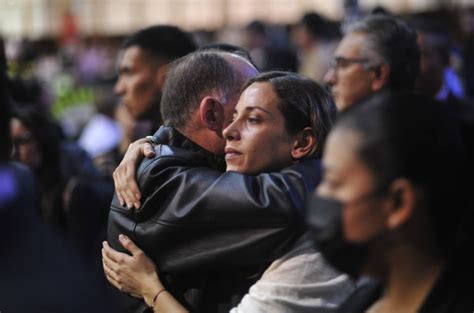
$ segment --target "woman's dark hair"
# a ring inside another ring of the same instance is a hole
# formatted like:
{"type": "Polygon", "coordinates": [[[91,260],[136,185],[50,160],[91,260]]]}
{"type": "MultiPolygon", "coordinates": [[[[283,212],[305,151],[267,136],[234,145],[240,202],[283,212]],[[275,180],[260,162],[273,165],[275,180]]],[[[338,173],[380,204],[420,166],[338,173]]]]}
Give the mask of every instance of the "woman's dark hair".
{"type": "Polygon", "coordinates": [[[0,113],[1,111],[0,118],[0,164],[7,161],[10,157],[10,151],[11,147],[10,138],[10,127],[9,123],[10,117],[10,107],[7,95],[7,86],[8,82],[6,74],[7,65],[4,47],[4,43],[3,38],[0,37],[0,113]]]}
{"type": "Polygon", "coordinates": [[[57,206],[57,197],[56,193],[61,189],[61,185],[63,181],[61,165],[61,155],[60,148],[61,134],[58,125],[52,119],[47,112],[37,105],[33,104],[21,104],[13,108],[12,117],[18,119],[31,133],[33,138],[37,143],[42,154],[42,163],[38,169],[34,169],[42,196],[42,203],[43,215],[47,221],[53,221],[56,217],[55,207],[57,206]]]}
{"type": "Polygon", "coordinates": [[[361,137],[357,150],[358,158],[375,174],[377,189],[387,188],[395,178],[405,178],[412,182],[421,193],[419,206],[426,210],[429,224],[432,228],[437,247],[446,255],[455,245],[456,234],[459,230],[459,220],[467,204],[467,193],[462,189],[468,186],[462,175],[467,169],[463,144],[455,120],[443,111],[441,104],[422,96],[409,93],[391,93],[387,92],[372,97],[342,114],[335,126],[335,130],[341,129],[355,133],[361,137]]]}
{"type": "Polygon", "coordinates": [[[14,107],[12,117],[17,119],[27,128],[28,128],[39,147],[43,155],[43,163],[39,169],[39,174],[45,171],[49,171],[48,169],[59,167],[60,149],[60,142],[61,136],[57,125],[51,118],[47,112],[35,104],[20,104],[14,107]]]}
{"type": "Polygon", "coordinates": [[[279,99],[278,106],[285,119],[286,129],[290,135],[295,135],[306,127],[311,127],[317,143],[315,149],[310,156],[321,157],[324,143],[337,115],[337,110],[333,101],[327,92],[318,84],[309,78],[290,72],[273,71],[264,73],[252,78],[245,83],[242,90],[257,82],[266,82],[271,84],[275,91],[279,99]]]}
{"type": "Polygon", "coordinates": [[[8,161],[10,157],[11,144],[10,141],[10,123],[9,125],[10,117],[10,107],[9,102],[7,97],[6,84],[6,80],[4,76],[0,73],[0,112],[2,112],[0,115],[0,164],[8,161]]]}

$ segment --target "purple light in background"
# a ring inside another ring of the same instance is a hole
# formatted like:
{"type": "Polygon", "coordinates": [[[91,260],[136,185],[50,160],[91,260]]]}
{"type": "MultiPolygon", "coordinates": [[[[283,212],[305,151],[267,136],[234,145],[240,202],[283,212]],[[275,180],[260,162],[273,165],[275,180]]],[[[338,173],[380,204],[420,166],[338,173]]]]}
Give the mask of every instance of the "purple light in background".
{"type": "Polygon", "coordinates": [[[16,195],[18,191],[17,181],[15,175],[10,169],[6,168],[1,168],[0,171],[0,209],[3,209],[8,202],[10,202],[16,195]]]}

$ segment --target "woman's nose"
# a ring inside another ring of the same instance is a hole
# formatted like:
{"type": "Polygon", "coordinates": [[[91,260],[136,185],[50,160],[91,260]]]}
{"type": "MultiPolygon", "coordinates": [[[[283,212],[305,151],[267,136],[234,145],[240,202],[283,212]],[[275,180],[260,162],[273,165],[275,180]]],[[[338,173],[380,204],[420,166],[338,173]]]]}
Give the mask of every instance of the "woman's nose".
{"type": "Polygon", "coordinates": [[[238,128],[237,121],[232,121],[223,131],[223,135],[226,140],[237,140],[240,138],[238,128]]]}

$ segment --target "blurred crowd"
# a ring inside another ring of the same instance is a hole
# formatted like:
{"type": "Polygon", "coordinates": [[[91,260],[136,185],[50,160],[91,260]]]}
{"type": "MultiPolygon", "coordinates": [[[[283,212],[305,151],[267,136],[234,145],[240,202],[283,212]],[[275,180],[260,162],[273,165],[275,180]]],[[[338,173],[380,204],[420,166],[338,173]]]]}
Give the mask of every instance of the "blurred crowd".
{"type": "MultiPolygon", "coordinates": [[[[0,218],[1,249],[10,251],[2,261],[9,274],[4,279],[17,290],[24,289],[24,294],[14,293],[12,303],[22,303],[21,299],[39,307],[48,301],[35,295],[35,288],[51,288],[57,292],[55,304],[39,312],[115,312],[109,285],[105,278],[100,250],[111,226],[119,229],[117,236],[130,227],[125,222],[113,220],[110,206],[144,209],[136,201],[114,193],[118,185],[113,176],[129,147],[136,147],[137,140],[154,134],[164,122],[163,113],[173,117],[173,112],[160,110],[161,99],[187,99],[185,95],[163,91],[169,63],[196,51],[206,57],[206,52],[235,54],[246,60],[259,72],[281,71],[298,73],[316,82],[331,94],[339,111],[346,111],[361,98],[359,94],[343,93],[344,88],[356,90],[365,75],[348,81],[348,86],[342,85],[343,68],[355,63],[374,70],[375,76],[370,87],[377,90],[378,77],[396,87],[412,82],[416,93],[443,104],[447,114],[463,121],[463,128],[472,120],[471,108],[474,104],[474,47],[474,9],[459,11],[439,11],[419,13],[398,17],[416,31],[420,57],[419,76],[410,75],[409,62],[391,65],[390,72],[378,64],[375,47],[369,47],[365,58],[339,57],[352,52],[346,33],[364,32],[363,28],[355,29],[346,21],[332,21],[317,13],[309,12],[293,25],[277,25],[255,20],[242,28],[186,33],[173,26],[163,26],[153,35],[140,34],[109,37],[74,38],[70,40],[1,40],[0,61],[3,88],[8,94],[8,130],[10,146],[2,146],[2,162],[14,160],[20,163],[0,173],[0,214],[8,211],[10,196],[14,193],[24,195],[14,205],[18,207],[15,212],[0,218]],[[406,76],[395,82],[394,68],[406,68],[406,76]],[[146,53],[159,50],[159,61],[146,53]],[[17,174],[9,177],[8,170],[17,174]],[[65,305],[69,310],[58,309],[65,305]]],[[[348,130],[359,131],[370,143],[371,135],[361,121],[364,113],[385,116],[386,112],[368,109],[342,119],[337,134],[348,130]]],[[[390,44],[407,49],[399,49],[410,58],[410,48],[403,38],[394,38],[390,44]]],[[[390,12],[378,7],[365,15],[392,16],[390,12]]],[[[198,71],[190,90],[200,90],[198,71]]],[[[185,83],[176,78],[165,83],[179,87],[185,83]]],[[[430,149],[424,138],[420,135],[420,147],[430,149]]],[[[111,245],[118,250],[118,239],[108,238],[111,245]]],[[[197,142],[199,128],[195,128],[195,135],[185,136],[197,142]]],[[[145,188],[146,184],[137,173],[138,186],[145,188]]],[[[241,303],[235,310],[245,313],[245,302],[241,303]]],[[[191,303],[187,295],[177,301],[191,303]]],[[[414,117],[423,118],[423,114],[413,110],[414,117]]],[[[445,190],[449,194],[456,198],[456,190],[445,190]]],[[[1,283],[0,294],[6,291],[6,284],[1,283]]],[[[231,136],[228,129],[223,135],[228,141],[231,136]]],[[[444,167],[457,160],[447,158],[444,167]]],[[[402,96],[397,101],[416,101],[402,96]]],[[[321,195],[329,183],[324,180],[321,195]]],[[[407,125],[414,126],[416,121],[407,121],[407,125]]],[[[336,261],[335,268],[344,271],[336,261]]],[[[441,155],[442,149],[431,151],[441,155]]],[[[143,145],[153,139],[141,140],[143,145]]],[[[393,114],[408,114],[394,110],[393,114]]],[[[315,202],[325,207],[319,198],[315,202]]],[[[248,83],[242,90],[250,90],[248,83]]],[[[153,244],[144,240],[144,246],[153,244]]],[[[26,311],[27,305],[17,311],[26,311]]],[[[3,308],[0,296],[0,313],[3,308]]],[[[469,157],[472,147],[468,146],[469,157]]]]}

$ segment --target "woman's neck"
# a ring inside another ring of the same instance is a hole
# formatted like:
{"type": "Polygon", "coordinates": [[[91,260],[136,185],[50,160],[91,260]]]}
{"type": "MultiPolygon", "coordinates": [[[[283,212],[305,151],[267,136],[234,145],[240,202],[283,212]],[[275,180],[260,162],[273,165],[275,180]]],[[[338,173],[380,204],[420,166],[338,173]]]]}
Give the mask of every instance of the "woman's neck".
{"type": "Polygon", "coordinates": [[[381,301],[378,312],[415,312],[419,310],[429,293],[432,289],[443,267],[444,263],[442,259],[437,259],[422,252],[411,244],[394,248],[392,252],[389,265],[389,271],[385,285],[385,293],[381,301]]]}

